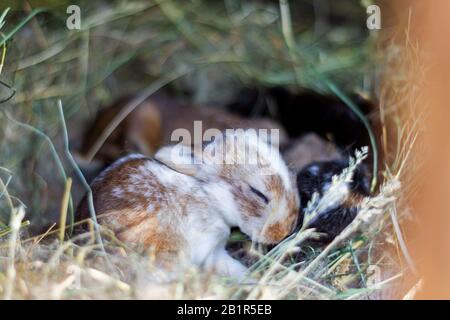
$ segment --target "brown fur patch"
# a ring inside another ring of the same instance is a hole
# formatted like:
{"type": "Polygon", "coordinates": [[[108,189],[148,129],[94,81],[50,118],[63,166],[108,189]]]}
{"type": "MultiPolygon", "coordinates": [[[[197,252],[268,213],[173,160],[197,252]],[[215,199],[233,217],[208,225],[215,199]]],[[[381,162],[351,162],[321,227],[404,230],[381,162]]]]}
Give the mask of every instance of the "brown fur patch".
{"type": "Polygon", "coordinates": [[[261,217],[261,213],[263,209],[264,211],[266,205],[259,202],[255,199],[253,199],[243,196],[241,192],[236,188],[233,188],[232,192],[235,199],[238,204],[240,209],[244,209],[241,212],[243,213],[248,212],[250,216],[257,217],[261,217]]]}
{"type": "Polygon", "coordinates": [[[288,216],[283,220],[268,226],[264,230],[264,237],[268,243],[277,243],[281,241],[293,231],[297,222],[298,216],[298,208],[295,204],[295,201],[289,203],[288,208],[289,212],[288,216]]]}
{"type": "Polygon", "coordinates": [[[101,224],[105,225],[111,229],[119,240],[127,244],[131,245],[136,249],[142,250],[148,253],[152,261],[156,262],[158,265],[168,267],[170,266],[169,262],[176,258],[182,251],[182,240],[176,231],[171,227],[166,225],[161,226],[156,215],[150,215],[145,211],[137,211],[123,210],[109,213],[101,217],[101,224]],[[134,217],[131,221],[129,217],[134,217]]]}
{"type": "Polygon", "coordinates": [[[265,182],[266,188],[270,193],[270,194],[274,196],[275,200],[280,200],[284,192],[286,192],[281,177],[277,175],[270,175],[272,176],[267,176],[266,183],[265,182]]]}
{"type": "Polygon", "coordinates": [[[268,243],[275,243],[279,242],[283,239],[288,235],[290,230],[287,230],[286,225],[280,222],[278,222],[268,226],[265,231],[265,237],[268,243]]]}
{"type": "Polygon", "coordinates": [[[117,235],[120,240],[129,243],[140,245],[146,250],[150,249],[157,256],[163,253],[176,252],[178,251],[178,238],[175,232],[169,226],[160,226],[156,216],[147,214],[147,217],[139,222],[119,232],[117,235]]]}
{"type": "MultiPolygon", "coordinates": [[[[155,211],[158,211],[161,205],[159,201],[164,199],[159,199],[158,195],[164,194],[166,188],[158,182],[153,174],[149,172],[143,173],[137,169],[142,165],[144,165],[150,160],[147,158],[140,158],[136,159],[131,159],[101,174],[93,183],[91,187],[93,193],[95,210],[97,215],[112,211],[131,209],[141,206],[143,208],[151,204],[155,204],[155,211]],[[142,175],[141,180],[132,182],[131,174],[142,175]],[[115,188],[120,188],[122,195],[119,197],[115,196],[114,191],[115,188]],[[132,185],[135,189],[130,192],[126,187],[132,185]],[[151,191],[150,196],[144,196],[147,190],[151,191]]],[[[78,212],[80,218],[87,218],[88,216],[86,199],[82,199],[78,212]]]]}
{"type": "MultiPolygon", "coordinates": [[[[167,200],[166,196],[168,192],[175,192],[169,190],[158,181],[153,173],[139,169],[151,160],[144,158],[132,158],[102,173],[91,185],[94,201],[94,208],[101,224],[115,232],[118,238],[125,242],[146,247],[153,246],[155,253],[159,254],[163,251],[174,251],[174,233],[164,226],[164,231],[159,231],[162,227],[158,225],[157,214],[167,200]]],[[[89,213],[86,196],[82,201],[77,211],[78,220],[89,217],[89,213]]]]}

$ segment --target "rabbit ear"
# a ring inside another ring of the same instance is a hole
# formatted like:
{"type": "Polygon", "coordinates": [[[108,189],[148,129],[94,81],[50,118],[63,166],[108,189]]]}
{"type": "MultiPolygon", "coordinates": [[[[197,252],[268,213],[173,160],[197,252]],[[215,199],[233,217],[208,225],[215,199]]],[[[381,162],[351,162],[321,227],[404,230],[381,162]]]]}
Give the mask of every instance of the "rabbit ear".
{"type": "Polygon", "coordinates": [[[179,173],[194,177],[203,181],[206,181],[210,179],[210,173],[206,167],[201,164],[203,164],[201,156],[201,151],[197,154],[193,148],[180,144],[176,144],[178,145],[163,147],[157,152],[154,157],[156,160],[161,162],[168,167],[179,173]]]}

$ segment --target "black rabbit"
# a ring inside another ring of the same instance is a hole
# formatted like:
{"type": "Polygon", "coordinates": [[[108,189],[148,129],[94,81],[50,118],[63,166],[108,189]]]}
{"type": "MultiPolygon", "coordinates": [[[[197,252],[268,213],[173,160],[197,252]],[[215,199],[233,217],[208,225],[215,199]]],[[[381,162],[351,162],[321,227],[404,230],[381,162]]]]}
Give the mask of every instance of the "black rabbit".
{"type": "MultiPolygon", "coordinates": [[[[318,233],[324,233],[319,242],[330,242],[347,227],[346,226],[352,222],[358,212],[361,200],[365,197],[370,195],[370,182],[367,168],[363,163],[354,170],[352,182],[348,183],[346,192],[339,202],[331,204],[321,212],[316,217],[307,228],[315,228],[318,233]]],[[[343,160],[334,160],[332,161],[325,161],[315,162],[308,165],[297,173],[297,184],[302,204],[299,214],[298,229],[302,226],[306,207],[316,191],[321,198],[331,186],[333,176],[338,175],[348,166],[348,162],[343,160]]]]}

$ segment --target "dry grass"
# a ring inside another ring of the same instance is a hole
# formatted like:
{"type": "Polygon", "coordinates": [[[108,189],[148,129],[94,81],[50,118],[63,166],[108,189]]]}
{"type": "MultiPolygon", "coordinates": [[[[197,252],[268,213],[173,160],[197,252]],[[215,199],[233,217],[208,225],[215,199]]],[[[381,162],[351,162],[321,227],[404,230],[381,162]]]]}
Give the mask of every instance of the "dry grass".
{"type": "MultiPolygon", "coordinates": [[[[247,284],[240,284],[195,270],[181,270],[175,281],[153,270],[150,259],[124,248],[107,232],[103,233],[103,246],[94,241],[92,232],[78,236],[84,243],[65,237],[56,225],[37,237],[29,236],[27,226],[31,220],[31,227],[67,221],[70,229],[73,209],[70,193],[75,204],[85,190],[76,173],[67,145],[69,141],[72,149],[78,148],[81,123],[92,118],[98,108],[124,93],[142,91],[150,93],[168,84],[175,95],[188,94],[189,99],[221,105],[243,84],[283,85],[298,88],[309,88],[337,94],[354,90],[370,95],[376,88],[371,74],[375,57],[371,40],[362,33],[359,18],[323,34],[317,25],[303,24],[297,15],[291,20],[284,0],[280,6],[263,2],[219,2],[207,5],[204,1],[181,2],[171,1],[85,4],[82,31],[64,30],[64,15],[57,14],[59,7],[47,13],[31,10],[28,15],[11,12],[0,18],[0,31],[14,40],[0,46],[3,69],[0,74],[6,85],[0,91],[0,100],[8,100],[0,104],[0,250],[0,296],[6,298],[33,299],[149,298],[350,299],[387,298],[396,296],[395,286],[410,268],[403,261],[408,255],[397,221],[405,217],[403,198],[403,172],[410,163],[408,150],[413,143],[415,127],[402,126],[407,120],[395,115],[395,99],[406,95],[381,94],[381,120],[399,121],[398,141],[408,141],[398,145],[395,157],[379,165],[385,174],[377,192],[364,202],[357,219],[326,248],[317,249],[306,241],[315,234],[306,228],[271,251],[251,250],[256,260],[247,284]],[[57,99],[63,100],[65,120],[58,111],[57,99]],[[73,185],[68,181],[74,176],[73,185]]],[[[312,218],[320,203],[333,196],[333,188],[330,193],[310,204],[312,218]]],[[[336,186],[351,177],[351,168],[335,180],[336,186]]]]}
{"type": "MultiPolygon", "coordinates": [[[[401,273],[385,278],[379,271],[387,257],[378,257],[379,261],[370,262],[370,248],[380,232],[379,228],[386,216],[394,207],[399,185],[397,180],[392,179],[381,187],[379,195],[365,200],[358,216],[349,227],[321,252],[309,253],[301,262],[295,259],[295,254],[304,250],[303,245],[307,239],[314,236],[313,230],[305,228],[284,241],[267,253],[260,251],[253,253],[259,257],[251,267],[249,277],[243,284],[191,269],[180,268],[175,278],[152,268],[151,259],[124,248],[115,238],[105,231],[103,237],[106,248],[105,254],[90,232],[62,242],[55,239],[42,244],[43,238],[52,239],[49,234],[59,231],[55,229],[33,238],[18,240],[18,232],[24,211],[21,206],[12,216],[10,236],[3,249],[6,267],[6,276],[0,283],[5,298],[46,298],[51,299],[126,298],[197,298],[304,299],[366,298],[372,296],[400,277],[401,273]],[[355,232],[363,232],[363,236],[355,237],[355,232]]],[[[324,202],[336,196],[341,184],[351,179],[352,166],[341,175],[337,176],[329,192],[321,199],[310,202],[308,211],[312,221],[324,202]]],[[[355,167],[362,156],[358,155],[355,167]]]]}

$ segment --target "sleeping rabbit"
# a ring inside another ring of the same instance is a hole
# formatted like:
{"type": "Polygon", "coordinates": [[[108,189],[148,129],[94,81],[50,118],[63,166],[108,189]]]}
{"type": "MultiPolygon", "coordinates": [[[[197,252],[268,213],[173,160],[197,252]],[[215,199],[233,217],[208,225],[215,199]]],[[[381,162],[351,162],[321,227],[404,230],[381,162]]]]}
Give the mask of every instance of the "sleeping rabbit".
{"type": "MultiPolygon", "coordinates": [[[[225,251],[225,245],[232,227],[238,227],[254,241],[270,244],[277,243],[291,233],[296,225],[300,202],[294,178],[288,170],[278,151],[251,130],[243,130],[218,136],[199,150],[186,146],[178,145],[164,147],[152,158],[141,155],[131,155],[118,160],[102,172],[92,183],[95,210],[101,225],[112,230],[121,241],[147,250],[152,253],[158,267],[169,270],[182,261],[224,275],[241,278],[247,269],[225,251]],[[245,154],[256,156],[257,162],[246,161],[245,154]]],[[[83,199],[78,210],[78,216],[85,219],[89,216],[87,201],[83,199]]]]}
{"type": "MultiPolygon", "coordinates": [[[[361,204],[364,198],[370,195],[370,181],[367,167],[364,163],[354,170],[352,181],[345,184],[345,187],[336,202],[331,204],[320,212],[318,219],[310,224],[308,228],[314,228],[322,235],[317,243],[321,243],[325,244],[330,242],[338,235],[351,223],[358,213],[361,204]]],[[[328,190],[331,185],[333,176],[339,175],[344,169],[348,167],[348,161],[338,159],[329,161],[317,161],[310,164],[298,172],[297,177],[297,184],[302,203],[306,205],[312,198],[314,193],[318,193],[321,198],[328,190]]],[[[298,223],[300,228],[304,218],[304,207],[301,209],[298,223]]]]}

